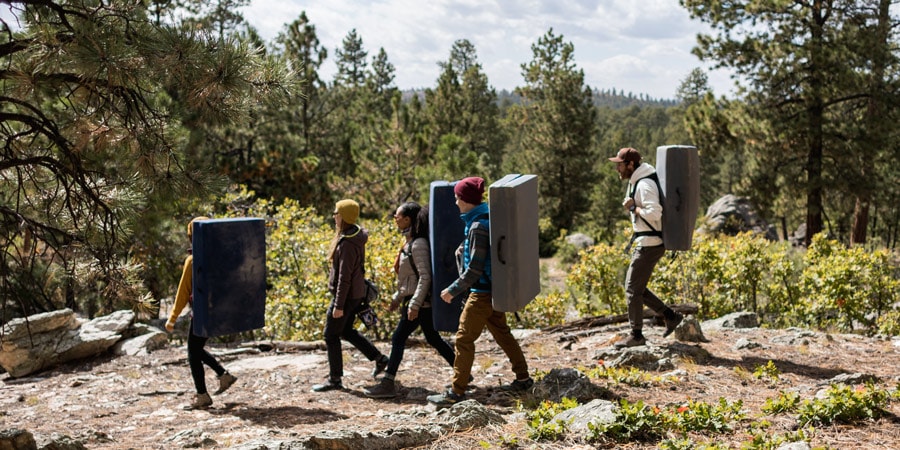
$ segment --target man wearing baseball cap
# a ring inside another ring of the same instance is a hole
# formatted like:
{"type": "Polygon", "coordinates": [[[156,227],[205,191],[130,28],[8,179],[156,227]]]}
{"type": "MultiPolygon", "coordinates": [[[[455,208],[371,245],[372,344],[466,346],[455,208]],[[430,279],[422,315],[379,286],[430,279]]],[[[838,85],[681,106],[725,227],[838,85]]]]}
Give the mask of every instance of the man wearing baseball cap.
{"type": "Polygon", "coordinates": [[[625,285],[629,322],[632,329],[628,339],[618,342],[614,345],[621,348],[645,345],[646,340],[642,333],[643,317],[643,309],[645,305],[665,318],[666,329],[662,337],[669,336],[683,320],[683,316],[667,306],[654,294],[647,287],[652,271],[665,252],[662,237],[662,206],[658,182],[653,182],[657,172],[651,164],[641,162],[642,158],[638,150],[628,147],[620,149],[610,161],[616,163],[616,169],[621,179],[629,181],[625,199],[622,204],[625,210],[629,211],[633,228],[632,244],[635,244],[626,276],[625,285]]]}

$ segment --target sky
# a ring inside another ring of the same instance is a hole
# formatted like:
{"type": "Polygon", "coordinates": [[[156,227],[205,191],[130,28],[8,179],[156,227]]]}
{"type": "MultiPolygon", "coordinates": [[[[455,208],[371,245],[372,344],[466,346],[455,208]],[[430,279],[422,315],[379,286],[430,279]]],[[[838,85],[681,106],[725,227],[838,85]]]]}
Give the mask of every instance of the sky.
{"type": "MultiPolygon", "coordinates": [[[[250,5],[242,9],[245,18],[267,41],[271,41],[304,11],[316,31],[320,44],[328,50],[328,57],[320,71],[320,78],[331,81],[334,75],[336,50],[351,30],[355,29],[370,59],[383,47],[396,70],[395,84],[399,89],[432,88],[436,85],[440,70],[438,62],[448,60],[453,42],[467,38],[473,45],[490,85],[499,90],[511,90],[524,84],[521,66],[533,60],[532,46],[551,29],[566,42],[573,44],[575,66],[584,72],[585,84],[593,88],[645,95],[658,99],[673,99],[678,86],[694,68],[709,68],[691,53],[699,32],[709,33],[707,25],[690,18],[688,12],[674,0],[285,0],[252,0],[250,5]]],[[[709,84],[717,95],[727,95],[734,90],[728,71],[708,72],[709,84]]]]}

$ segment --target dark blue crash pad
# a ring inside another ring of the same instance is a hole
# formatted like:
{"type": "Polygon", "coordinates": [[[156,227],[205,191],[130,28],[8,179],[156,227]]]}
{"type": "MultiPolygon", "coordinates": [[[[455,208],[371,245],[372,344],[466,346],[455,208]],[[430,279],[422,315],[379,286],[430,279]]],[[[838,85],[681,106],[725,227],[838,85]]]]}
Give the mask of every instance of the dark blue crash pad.
{"type": "Polygon", "coordinates": [[[440,299],[440,292],[446,288],[459,277],[459,273],[455,251],[465,238],[464,233],[465,226],[455,202],[455,196],[453,190],[455,182],[435,181],[430,184],[429,220],[429,239],[431,247],[432,279],[432,311],[435,330],[457,332],[460,317],[466,294],[462,294],[456,297],[449,304],[440,299]]]}
{"type": "Polygon", "coordinates": [[[203,337],[212,337],[258,329],[264,327],[266,291],[266,253],[264,220],[260,218],[237,218],[233,219],[213,219],[194,222],[192,247],[193,259],[193,333],[203,337]]]}

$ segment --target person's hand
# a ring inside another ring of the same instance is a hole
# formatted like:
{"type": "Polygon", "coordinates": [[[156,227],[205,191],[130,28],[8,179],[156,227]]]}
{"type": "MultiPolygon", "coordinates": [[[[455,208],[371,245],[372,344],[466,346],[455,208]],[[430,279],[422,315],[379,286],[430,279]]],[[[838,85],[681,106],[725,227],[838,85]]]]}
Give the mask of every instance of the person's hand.
{"type": "Polygon", "coordinates": [[[393,300],[392,300],[389,306],[389,311],[394,311],[398,309],[400,303],[399,300],[395,299],[393,300]]]}
{"type": "Polygon", "coordinates": [[[174,331],[174,323],[172,322],[167,321],[165,325],[165,327],[166,331],[170,333],[174,331]]]}
{"type": "Polygon", "coordinates": [[[450,294],[449,290],[446,289],[441,292],[441,299],[448,304],[452,302],[453,298],[453,294],[450,294]]]}
{"type": "Polygon", "coordinates": [[[342,317],[343,317],[344,313],[342,309],[340,309],[334,308],[332,311],[332,316],[334,319],[338,319],[342,317]]]}
{"type": "Polygon", "coordinates": [[[623,201],[622,205],[625,210],[630,210],[630,209],[635,203],[634,199],[632,198],[628,198],[623,201]]]}
{"type": "Polygon", "coordinates": [[[416,320],[418,316],[419,312],[419,310],[417,309],[409,308],[407,314],[407,319],[411,321],[416,320]]]}

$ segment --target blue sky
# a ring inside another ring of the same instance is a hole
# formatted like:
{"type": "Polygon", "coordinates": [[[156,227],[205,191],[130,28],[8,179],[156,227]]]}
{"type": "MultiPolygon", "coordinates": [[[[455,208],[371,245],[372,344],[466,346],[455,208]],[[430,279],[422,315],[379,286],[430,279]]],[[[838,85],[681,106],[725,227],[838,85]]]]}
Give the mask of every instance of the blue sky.
{"type": "MultiPolygon", "coordinates": [[[[243,9],[244,16],[267,40],[271,40],[304,11],[316,29],[319,40],[330,54],[319,74],[328,81],[333,77],[335,50],[351,30],[355,28],[371,58],[383,47],[396,70],[395,83],[400,89],[434,87],[439,74],[438,61],[447,61],[453,41],[467,39],[472,42],[491,85],[497,89],[512,89],[523,84],[521,65],[533,59],[531,46],[550,29],[574,45],[575,65],[584,71],[586,84],[594,88],[609,89],[648,95],[655,98],[673,98],[677,87],[694,67],[707,68],[691,53],[698,32],[708,32],[706,25],[690,19],[687,11],[678,5],[678,0],[361,0],[252,0],[251,5],[243,9]]],[[[729,95],[734,84],[725,71],[709,72],[709,81],[717,95],[729,95]]]]}

